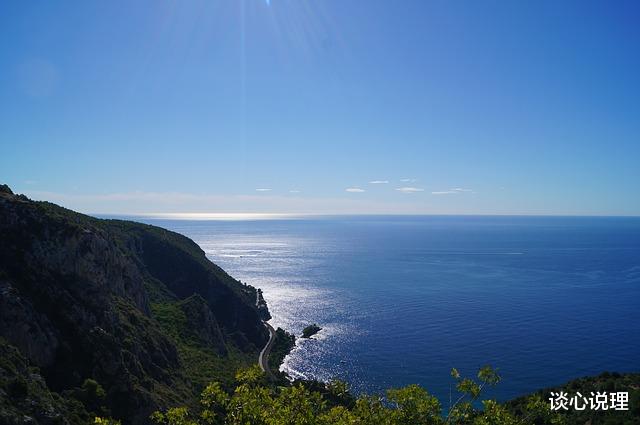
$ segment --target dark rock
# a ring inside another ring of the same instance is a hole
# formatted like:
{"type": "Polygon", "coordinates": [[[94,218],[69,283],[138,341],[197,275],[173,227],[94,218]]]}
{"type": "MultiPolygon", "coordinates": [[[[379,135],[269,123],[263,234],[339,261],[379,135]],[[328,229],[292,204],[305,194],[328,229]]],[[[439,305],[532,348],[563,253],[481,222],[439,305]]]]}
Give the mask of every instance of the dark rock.
{"type": "Polygon", "coordinates": [[[315,323],[305,327],[303,330],[302,337],[305,338],[309,338],[314,335],[318,333],[322,328],[316,324],[315,323]]]}
{"type": "Polygon", "coordinates": [[[33,307],[30,302],[20,297],[17,290],[7,281],[0,280],[0,326],[0,334],[13,342],[31,361],[40,366],[45,366],[53,362],[58,345],[57,333],[45,315],[38,313],[33,307]]]}
{"type": "Polygon", "coordinates": [[[13,195],[13,193],[9,186],[5,184],[0,184],[0,193],[8,194],[9,195],[13,195]]]}

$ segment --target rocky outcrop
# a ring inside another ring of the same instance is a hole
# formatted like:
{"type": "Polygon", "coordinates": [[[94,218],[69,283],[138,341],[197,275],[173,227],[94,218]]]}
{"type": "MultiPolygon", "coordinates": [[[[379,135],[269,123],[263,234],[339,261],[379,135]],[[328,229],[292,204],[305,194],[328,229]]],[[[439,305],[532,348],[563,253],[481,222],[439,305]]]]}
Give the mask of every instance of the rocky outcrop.
{"type": "Polygon", "coordinates": [[[0,184],[0,193],[9,194],[9,195],[13,195],[13,193],[9,186],[5,184],[0,184]]]}
{"type": "Polygon", "coordinates": [[[52,363],[59,344],[57,332],[46,316],[36,311],[28,300],[21,298],[16,290],[9,281],[0,279],[0,322],[0,334],[9,340],[37,365],[46,365],[52,363]]]}
{"type": "Polygon", "coordinates": [[[78,405],[79,411],[74,414],[70,413],[70,407],[60,398],[50,392],[43,378],[38,371],[31,366],[18,349],[9,345],[4,339],[0,338],[0,424],[7,425],[31,424],[35,423],[47,425],[57,424],[62,425],[68,425],[70,416],[80,419],[88,420],[88,414],[78,405]],[[82,418],[77,417],[82,414],[82,418]]]}
{"type": "Polygon", "coordinates": [[[267,321],[271,319],[271,316],[269,311],[261,289],[257,289],[257,298],[256,305],[258,309],[259,314],[262,320],[267,321]]]}
{"type": "Polygon", "coordinates": [[[204,253],[195,243],[184,236],[155,227],[126,221],[95,219],[46,202],[34,202],[21,195],[16,195],[5,185],[0,185],[0,336],[17,349],[27,362],[40,368],[44,385],[53,393],[70,394],[89,378],[98,382],[105,388],[107,407],[113,415],[135,423],[144,423],[153,410],[180,401],[187,401],[198,392],[189,380],[181,354],[182,347],[191,344],[198,349],[214,353],[224,360],[231,345],[246,353],[256,353],[269,337],[259,318],[263,313],[256,305],[256,289],[235,280],[207,259],[204,253]],[[179,321],[170,315],[180,311],[179,321]]]}

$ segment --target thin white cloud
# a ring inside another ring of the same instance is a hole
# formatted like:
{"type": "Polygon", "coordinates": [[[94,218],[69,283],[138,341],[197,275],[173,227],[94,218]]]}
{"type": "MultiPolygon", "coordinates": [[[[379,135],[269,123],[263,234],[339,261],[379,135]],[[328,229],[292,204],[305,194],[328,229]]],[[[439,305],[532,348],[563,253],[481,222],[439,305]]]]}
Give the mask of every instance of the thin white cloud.
{"type": "Polygon", "coordinates": [[[402,187],[394,189],[402,193],[409,194],[413,193],[422,192],[425,190],[421,188],[411,187],[402,187]]]}
{"type": "Polygon", "coordinates": [[[353,188],[348,188],[344,191],[351,193],[361,193],[365,192],[365,190],[355,187],[351,187],[353,188]]]}
{"type": "Polygon", "coordinates": [[[273,189],[267,188],[256,188],[258,189],[254,189],[258,192],[269,192],[273,189]]]}
{"type": "Polygon", "coordinates": [[[462,188],[452,188],[448,190],[438,191],[436,191],[430,192],[434,195],[453,195],[465,193],[475,193],[472,189],[462,188]]]}
{"type": "Polygon", "coordinates": [[[414,183],[418,180],[417,179],[411,178],[406,178],[399,180],[404,183],[414,183]]]}
{"type": "Polygon", "coordinates": [[[290,193],[296,194],[302,192],[299,190],[295,190],[295,189],[293,190],[289,190],[289,194],[290,193]]]}
{"type": "Polygon", "coordinates": [[[370,181],[369,184],[387,184],[390,182],[387,180],[373,180],[375,181],[370,181]]]}

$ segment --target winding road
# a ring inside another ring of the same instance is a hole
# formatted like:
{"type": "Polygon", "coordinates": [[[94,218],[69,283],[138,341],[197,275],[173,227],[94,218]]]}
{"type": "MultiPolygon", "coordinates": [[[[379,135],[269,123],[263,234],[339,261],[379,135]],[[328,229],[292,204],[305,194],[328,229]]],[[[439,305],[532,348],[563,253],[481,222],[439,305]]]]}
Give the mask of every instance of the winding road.
{"type": "Polygon", "coordinates": [[[269,330],[270,336],[269,340],[265,346],[261,351],[258,359],[260,367],[267,375],[271,379],[275,379],[275,377],[271,371],[269,366],[268,361],[269,354],[275,340],[275,331],[270,324],[263,320],[263,323],[268,330],[269,330]]]}
{"type": "MultiPolygon", "coordinates": [[[[269,339],[266,345],[261,351],[259,355],[258,361],[259,365],[263,372],[265,372],[268,378],[275,380],[275,376],[271,371],[268,362],[270,351],[275,341],[276,334],[274,329],[266,320],[262,320],[263,325],[268,329],[269,333],[269,339]]],[[[260,294],[259,289],[256,294],[256,306],[258,306],[260,302],[260,294]]]]}

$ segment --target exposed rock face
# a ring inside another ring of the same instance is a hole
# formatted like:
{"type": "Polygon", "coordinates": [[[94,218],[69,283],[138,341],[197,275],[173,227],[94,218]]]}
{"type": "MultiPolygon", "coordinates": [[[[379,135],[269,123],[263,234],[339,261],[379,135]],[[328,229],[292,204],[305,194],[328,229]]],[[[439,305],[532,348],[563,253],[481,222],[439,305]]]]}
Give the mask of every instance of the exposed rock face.
{"type": "Polygon", "coordinates": [[[181,309],[184,313],[187,320],[187,326],[200,343],[209,346],[217,348],[218,354],[227,355],[227,350],[224,341],[224,337],[210,308],[205,299],[198,294],[194,294],[179,304],[181,309]]]}
{"type": "Polygon", "coordinates": [[[52,363],[59,344],[57,332],[46,316],[39,313],[35,310],[29,301],[20,297],[17,290],[7,281],[0,280],[0,317],[0,333],[7,338],[37,365],[46,365],[52,363]]]}
{"type": "Polygon", "coordinates": [[[41,375],[30,368],[28,362],[15,347],[10,346],[0,338],[0,424],[12,425],[36,423],[48,425],[52,424],[69,425],[67,418],[69,414],[68,409],[64,402],[54,397],[48,389],[41,375]]]}
{"type": "Polygon", "coordinates": [[[17,348],[27,363],[40,367],[48,390],[62,392],[78,387],[87,378],[96,379],[106,390],[108,407],[113,416],[142,423],[152,411],[169,403],[189,399],[195,391],[183,369],[176,338],[154,317],[152,306],[175,305],[182,310],[200,348],[225,356],[230,344],[248,353],[256,353],[269,337],[260,321],[255,289],[236,281],[208,260],[201,249],[186,237],[152,226],[117,220],[101,220],[82,215],[48,203],[31,201],[21,195],[15,196],[5,184],[0,189],[0,336],[17,348]]]}

